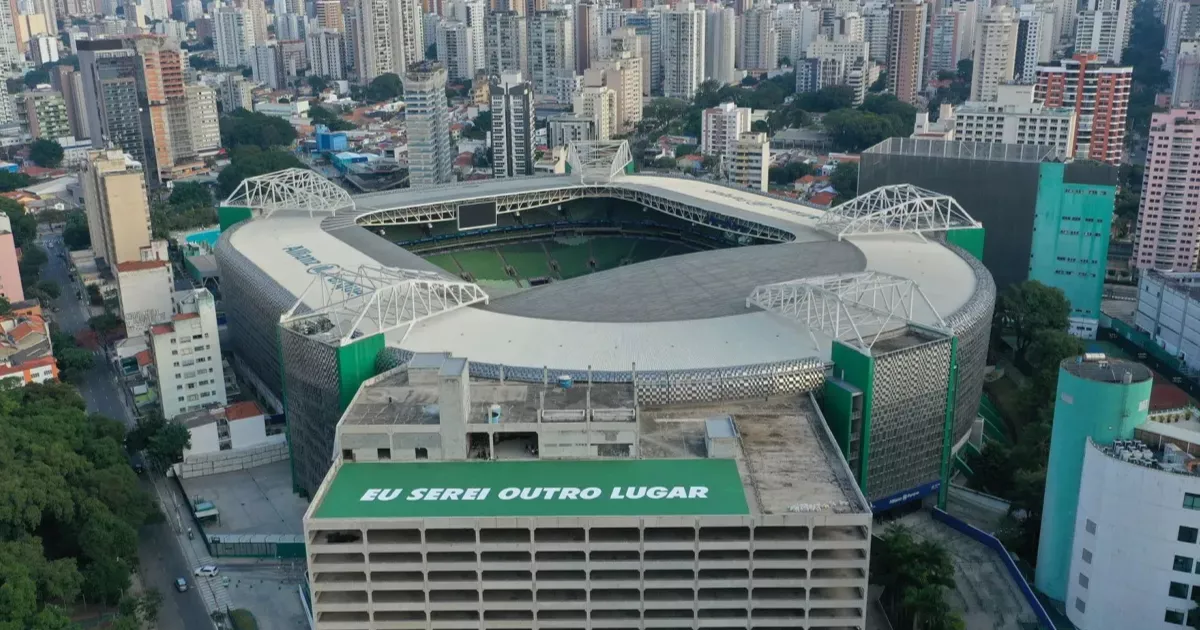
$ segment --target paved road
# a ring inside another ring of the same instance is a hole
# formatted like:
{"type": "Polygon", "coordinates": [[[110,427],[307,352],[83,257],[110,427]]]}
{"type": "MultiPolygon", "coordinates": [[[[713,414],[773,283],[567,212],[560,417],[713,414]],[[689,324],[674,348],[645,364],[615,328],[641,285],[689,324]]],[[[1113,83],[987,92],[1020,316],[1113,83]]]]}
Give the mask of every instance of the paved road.
{"type": "MultiPolygon", "coordinates": [[[[139,540],[140,574],[145,587],[158,589],[164,597],[157,625],[158,630],[212,630],[212,623],[199,593],[192,589],[185,593],[178,593],[172,585],[176,577],[185,577],[193,586],[192,567],[185,559],[170,523],[144,526],[141,530],[139,540]]],[[[60,235],[44,235],[49,261],[41,275],[59,284],[63,293],[54,305],[59,311],[51,315],[65,333],[73,334],[86,327],[88,315],[85,305],[77,300],[67,270],[67,264],[59,255],[64,251],[60,235]]],[[[105,359],[98,357],[95,365],[85,375],[78,387],[89,411],[119,420],[131,427],[134,420],[125,404],[113,370],[105,359]]],[[[142,479],[144,490],[155,496],[154,487],[149,479],[142,479]]]]}

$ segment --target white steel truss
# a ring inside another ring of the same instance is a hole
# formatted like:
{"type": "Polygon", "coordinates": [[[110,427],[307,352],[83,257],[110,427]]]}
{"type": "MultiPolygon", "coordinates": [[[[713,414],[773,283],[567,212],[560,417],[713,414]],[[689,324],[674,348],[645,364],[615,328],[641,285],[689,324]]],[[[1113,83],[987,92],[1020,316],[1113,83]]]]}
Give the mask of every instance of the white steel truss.
{"type": "Polygon", "coordinates": [[[549,190],[478,198],[467,200],[377,211],[365,212],[354,218],[357,224],[366,227],[427,223],[456,220],[459,206],[466,203],[496,202],[498,215],[535,208],[551,206],[582,198],[613,198],[627,200],[674,217],[734,234],[776,242],[790,242],[795,237],[787,231],[752,221],[701,209],[695,206],[619,186],[573,186],[549,190]]]}
{"type": "Polygon", "coordinates": [[[353,199],[348,192],[314,171],[300,168],[290,168],[244,179],[222,205],[248,207],[259,211],[268,216],[278,210],[294,210],[332,213],[340,210],[353,209],[355,205],[353,199]]]}
{"type": "Polygon", "coordinates": [[[488,296],[477,284],[461,281],[449,280],[436,272],[382,267],[360,266],[355,272],[338,268],[319,273],[289,311],[281,317],[282,325],[308,336],[317,336],[334,345],[342,345],[360,337],[384,333],[414,324],[428,318],[474,304],[488,302],[488,296]],[[307,297],[321,306],[297,315],[306,302],[307,297]]]}
{"type": "Polygon", "coordinates": [[[892,323],[912,323],[914,318],[914,307],[923,306],[931,313],[935,324],[928,327],[945,331],[947,326],[918,285],[911,280],[879,272],[867,271],[848,274],[821,276],[758,286],[747,299],[747,307],[754,306],[794,319],[807,327],[813,341],[818,342],[812,330],[818,330],[836,339],[856,345],[864,351],[869,350],[892,323]]]}
{"type": "Polygon", "coordinates": [[[571,174],[579,176],[584,183],[605,183],[624,173],[627,166],[633,161],[628,142],[624,140],[618,141],[581,141],[573,142],[568,145],[567,162],[571,174]]]}
{"type": "Polygon", "coordinates": [[[954,198],[907,184],[899,184],[877,188],[831,209],[818,220],[817,227],[836,235],[839,240],[847,236],[884,233],[913,233],[938,232],[955,229],[976,228],[981,226],[958,203],[954,198]]]}

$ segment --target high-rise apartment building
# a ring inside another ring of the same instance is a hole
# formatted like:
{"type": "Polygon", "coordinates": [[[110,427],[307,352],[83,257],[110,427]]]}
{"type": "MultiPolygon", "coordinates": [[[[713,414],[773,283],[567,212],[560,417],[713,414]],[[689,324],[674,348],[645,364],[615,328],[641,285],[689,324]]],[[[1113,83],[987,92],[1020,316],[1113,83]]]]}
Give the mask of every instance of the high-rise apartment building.
{"type": "Polygon", "coordinates": [[[0,2],[0,68],[9,73],[18,68],[23,61],[21,52],[18,47],[17,36],[15,2],[0,2]]]}
{"type": "Polygon", "coordinates": [[[214,298],[207,289],[199,289],[177,295],[171,312],[165,321],[155,323],[149,330],[151,350],[159,386],[163,417],[170,420],[183,413],[207,408],[222,407],[227,403],[225,383],[214,298]]]}
{"type": "Polygon", "coordinates": [[[997,6],[988,11],[978,23],[975,44],[973,72],[971,86],[971,100],[978,102],[993,101],[996,97],[997,86],[1013,80],[1018,36],[1018,23],[1015,12],[1012,8],[1005,6],[997,6]]]}
{"type": "Polygon", "coordinates": [[[492,120],[493,176],[497,178],[527,176],[534,173],[534,105],[532,85],[518,72],[502,74],[498,80],[493,80],[490,87],[490,96],[492,120]]]}
{"type": "Polygon", "coordinates": [[[474,75],[473,65],[475,58],[474,40],[471,29],[464,22],[444,20],[438,24],[437,39],[437,56],[446,68],[448,80],[454,82],[466,82],[471,80],[474,75]]]}
{"type": "Polygon", "coordinates": [[[91,151],[80,175],[92,246],[96,256],[113,268],[120,262],[142,260],[144,251],[151,247],[150,215],[146,192],[146,182],[139,163],[131,160],[127,154],[119,150],[91,151]]]}
{"type": "Polygon", "coordinates": [[[221,143],[216,89],[205,85],[189,85],[185,87],[186,94],[187,116],[191,151],[200,157],[214,157],[221,149],[221,143]]]}
{"type": "Polygon", "coordinates": [[[420,0],[358,0],[356,16],[357,32],[354,60],[360,81],[366,83],[383,74],[392,73],[402,76],[407,72],[408,67],[424,59],[424,43],[422,9],[420,0]]]}
{"type": "Polygon", "coordinates": [[[279,14],[274,17],[275,39],[280,41],[289,40],[304,40],[307,33],[307,19],[302,15],[287,13],[289,14],[279,14]]]}
{"type": "Polygon", "coordinates": [[[1162,6],[1162,17],[1165,30],[1165,44],[1162,52],[1163,58],[1163,69],[1170,71],[1175,67],[1176,56],[1179,52],[1182,42],[1193,40],[1200,38],[1200,0],[1167,0],[1162,6]]]}
{"type": "Polygon", "coordinates": [[[25,299],[23,283],[21,279],[16,247],[10,219],[6,214],[0,213],[0,296],[6,299],[11,304],[21,302],[25,299]]]}
{"type": "Polygon", "coordinates": [[[534,11],[529,19],[529,59],[530,77],[535,93],[540,96],[548,96],[556,93],[560,80],[574,75],[574,33],[570,16],[564,11],[534,11]]]}
{"type": "Polygon", "coordinates": [[[705,64],[706,78],[725,84],[736,83],[735,63],[737,44],[737,17],[732,8],[709,3],[706,10],[705,64]]]}
{"type": "Polygon", "coordinates": [[[1141,269],[1156,269],[1166,271],[1195,271],[1200,257],[1200,202],[1191,191],[1200,183],[1200,109],[1177,108],[1152,115],[1132,264],[1141,269]]]}
{"type": "Polygon", "coordinates": [[[248,10],[224,5],[216,10],[214,18],[215,27],[214,46],[216,50],[218,63],[221,67],[230,68],[249,65],[255,40],[254,18],[248,10]]]}
{"type": "Polygon", "coordinates": [[[87,139],[90,135],[87,118],[87,113],[83,97],[82,74],[78,71],[73,69],[68,65],[58,65],[51,70],[51,86],[62,94],[66,107],[66,111],[70,128],[70,135],[77,139],[87,139]]]}
{"type": "Polygon", "coordinates": [[[861,6],[860,11],[863,18],[864,32],[864,38],[871,46],[870,52],[872,60],[886,65],[890,48],[890,33],[891,11],[888,3],[881,0],[870,0],[861,6]]]}
{"type": "Polygon", "coordinates": [[[447,72],[440,63],[424,61],[410,66],[403,79],[404,94],[403,99],[406,105],[406,116],[410,186],[417,187],[451,182],[452,149],[450,145],[449,116],[446,94],[447,72]]]}
{"type": "Polygon", "coordinates": [[[615,92],[615,122],[616,134],[628,133],[642,118],[643,105],[641,92],[642,84],[642,75],[640,69],[641,59],[632,57],[625,53],[626,57],[622,59],[614,59],[599,61],[586,71],[583,76],[583,87],[609,87],[615,92]]]}
{"type": "MultiPolygon", "coordinates": [[[[638,59],[638,70],[642,78],[642,96],[649,96],[651,92],[651,75],[650,68],[652,59],[649,40],[649,36],[640,34],[632,27],[623,27],[610,32],[609,58],[627,61],[638,59]]],[[[730,62],[730,70],[732,73],[732,63],[730,62]]]]}
{"type": "Polygon", "coordinates": [[[161,36],[145,36],[125,40],[126,46],[132,46],[141,65],[139,88],[143,106],[143,114],[148,120],[145,131],[153,151],[153,175],[161,182],[192,174],[202,166],[196,159],[196,154],[188,150],[190,133],[184,79],[185,54],[176,42],[161,36]]]}
{"type": "Polygon", "coordinates": [[[257,44],[252,47],[251,63],[252,77],[255,82],[265,85],[273,90],[277,90],[286,85],[277,41],[271,40],[261,44],[257,44]]]}
{"type": "Polygon", "coordinates": [[[1172,90],[1171,105],[1175,107],[1186,106],[1193,103],[1200,104],[1200,42],[1194,41],[1186,41],[1181,43],[1180,49],[1175,59],[1174,71],[1172,75],[1172,90]]]}
{"type": "Polygon", "coordinates": [[[316,0],[314,3],[317,21],[321,28],[329,29],[340,33],[345,31],[342,7],[340,0],[316,0]]]}
{"type": "Polygon", "coordinates": [[[1133,0],[1086,0],[1084,7],[1078,14],[1076,21],[1075,54],[1088,53],[1095,53],[1102,62],[1120,63],[1124,48],[1128,45],[1131,29],[1133,0]]]}
{"type": "Polygon", "coordinates": [[[952,109],[953,129],[953,139],[958,141],[1015,144],[1025,144],[1056,147],[1063,158],[1074,157],[1077,115],[1074,109],[1066,107],[1050,108],[1033,100],[1033,86],[1020,84],[999,85],[996,100],[988,102],[968,102],[952,109]]]}
{"type": "Polygon", "coordinates": [[[239,73],[228,73],[224,77],[218,89],[222,110],[228,114],[238,109],[253,110],[252,90],[255,85],[239,73]]]}
{"type": "Polygon", "coordinates": [[[1021,5],[1018,16],[1018,28],[1014,72],[1015,80],[1026,85],[1036,83],[1036,71],[1038,66],[1051,61],[1056,43],[1056,32],[1052,7],[1044,4],[1021,5]]]}
{"type": "MultiPolygon", "coordinates": [[[[808,46],[818,37],[821,18],[820,10],[814,3],[808,2],[786,3],[775,5],[774,12],[779,42],[778,53],[780,57],[787,56],[795,63],[803,57],[808,46]]],[[[714,11],[710,10],[706,19],[712,20],[714,11]]],[[[886,22],[883,33],[886,37],[886,22]]],[[[711,46],[707,41],[706,45],[711,46]]]]}
{"type": "Polygon", "coordinates": [[[926,17],[929,6],[921,0],[898,0],[892,7],[889,25],[887,67],[887,77],[888,89],[901,101],[912,104],[916,103],[923,85],[926,32],[926,17]]]}
{"type": "Polygon", "coordinates": [[[725,156],[725,170],[730,181],[736,185],[759,190],[764,192],[768,190],[768,171],[770,164],[770,146],[765,133],[759,132],[747,132],[739,135],[731,153],[725,156]]]}
{"type": "Polygon", "coordinates": [[[597,140],[609,140],[617,134],[617,93],[611,88],[603,85],[591,87],[581,87],[574,96],[573,103],[573,111],[576,116],[593,121],[595,127],[597,140]]]}
{"type": "Polygon", "coordinates": [[[750,108],[738,107],[733,102],[727,102],[712,108],[707,109],[702,112],[701,141],[700,149],[702,154],[714,156],[724,154],[732,154],[734,146],[742,134],[750,131],[751,123],[750,118],[752,112],[750,108]]]}
{"type": "Polygon", "coordinates": [[[513,11],[495,11],[488,14],[485,23],[485,36],[487,71],[492,77],[500,77],[507,73],[518,72],[524,77],[530,78],[529,59],[528,30],[523,12],[513,11]]]}
{"type": "Polygon", "coordinates": [[[65,100],[59,92],[51,90],[35,90],[21,93],[18,97],[19,101],[17,109],[23,132],[28,134],[31,138],[56,139],[71,135],[65,100]]]}
{"type": "Polygon", "coordinates": [[[662,27],[663,93],[664,97],[691,100],[705,77],[705,11],[696,9],[690,1],[683,1],[670,10],[661,13],[662,27]]]}
{"type": "Polygon", "coordinates": [[[322,27],[309,30],[306,41],[307,54],[311,75],[337,80],[346,79],[343,34],[336,30],[322,27]]]}
{"type": "Polygon", "coordinates": [[[122,48],[121,40],[79,41],[81,71],[84,75],[85,103],[88,113],[93,148],[100,148],[110,144],[130,154],[144,169],[146,175],[157,172],[153,162],[155,154],[147,148],[148,123],[142,117],[140,91],[141,64],[132,50],[122,48]],[[90,46],[107,49],[93,51],[90,46]],[[110,56],[98,53],[121,53],[110,56]]]}
{"type": "MultiPolygon", "coordinates": [[[[466,75],[466,79],[473,77],[475,72],[487,68],[485,37],[485,29],[486,7],[484,0],[450,0],[447,5],[447,11],[444,17],[447,21],[457,21],[464,25],[470,41],[469,48],[469,61],[470,71],[466,75]]],[[[446,64],[446,59],[439,55],[439,60],[446,64]]]]}
{"type": "Polygon", "coordinates": [[[961,14],[952,7],[942,9],[932,16],[929,30],[928,41],[929,52],[926,64],[926,71],[930,77],[935,78],[942,72],[956,72],[957,67],[960,38],[959,22],[961,14]]]}
{"type": "Polygon", "coordinates": [[[740,19],[741,35],[739,42],[738,58],[741,62],[741,69],[753,71],[773,70],[778,67],[778,35],[776,29],[774,9],[768,6],[756,6],[743,13],[740,19]]]}
{"type": "Polygon", "coordinates": [[[1116,66],[1102,62],[1096,54],[1077,54],[1071,59],[1062,60],[1058,65],[1038,67],[1035,99],[1050,107],[1070,107],[1077,112],[1076,156],[1117,165],[1121,164],[1126,125],[1126,118],[1132,81],[1132,68],[1116,66]]]}
{"type": "Polygon", "coordinates": [[[600,16],[600,7],[591,0],[581,0],[573,5],[573,20],[575,51],[574,65],[576,74],[582,75],[600,55],[602,32],[600,16]]]}

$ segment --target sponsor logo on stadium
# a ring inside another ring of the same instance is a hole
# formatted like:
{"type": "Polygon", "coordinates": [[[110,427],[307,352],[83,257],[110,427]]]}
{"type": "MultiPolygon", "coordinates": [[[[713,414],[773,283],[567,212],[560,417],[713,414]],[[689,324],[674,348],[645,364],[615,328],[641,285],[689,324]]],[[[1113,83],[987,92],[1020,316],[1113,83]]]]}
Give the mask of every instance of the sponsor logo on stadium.
{"type": "MultiPolygon", "coordinates": [[[[598,487],[508,487],[498,490],[494,496],[501,501],[518,501],[625,500],[660,500],[681,499],[685,500],[708,499],[709,488],[705,486],[628,486],[603,489],[598,487]]],[[[370,488],[362,496],[359,501],[484,501],[494,494],[491,487],[470,488],[414,488],[407,491],[403,488],[370,488]]]]}
{"type": "Polygon", "coordinates": [[[305,266],[307,273],[314,275],[323,275],[328,283],[336,289],[354,296],[362,295],[368,291],[360,285],[346,280],[336,275],[341,269],[340,265],[335,264],[323,263],[306,247],[297,245],[282,247],[284,252],[288,254],[305,266]]]}

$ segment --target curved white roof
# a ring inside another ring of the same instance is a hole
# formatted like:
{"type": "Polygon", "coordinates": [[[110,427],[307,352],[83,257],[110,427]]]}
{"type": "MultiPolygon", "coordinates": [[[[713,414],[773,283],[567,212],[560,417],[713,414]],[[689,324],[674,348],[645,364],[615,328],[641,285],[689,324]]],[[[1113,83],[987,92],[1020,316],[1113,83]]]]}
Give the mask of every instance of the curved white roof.
{"type": "MultiPolygon", "coordinates": [[[[782,229],[797,236],[795,242],[698,253],[632,265],[495,299],[490,305],[465,308],[428,319],[409,328],[388,333],[388,344],[419,352],[450,352],[474,361],[516,366],[606,370],[671,370],[725,367],[810,358],[828,360],[832,338],[793,320],[745,305],[745,298],[759,285],[812,276],[875,270],[914,281],[937,312],[920,303],[914,307],[912,320],[933,326],[967,304],[977,289],[976,273],[968,262],[940,243],[913,234],[899,233],[849,237],[842,241],[813,227],[824,211],[767,196],[697,180],[635,175],[620,177],[605,185],[647,194],[782,229]],[[589,307],[589,303],[601,305],[624,302],[620,308],[589,307]]],[[[232,233],[229,244],[295,296],[303,294],[317,273],[336,265],[348,270],[363,265],[433,269],[432,265],[353,224],[361,215],[401,207],[580,186],[568,177],[537,177],[356,197],[357,210],[326,220],[303,213],[280,211],[267,218],[242,224],[232,233]]],[[[315,310],[322,304],[306,303],[315,310]]]]}

